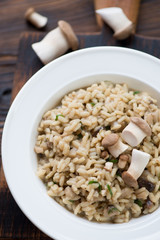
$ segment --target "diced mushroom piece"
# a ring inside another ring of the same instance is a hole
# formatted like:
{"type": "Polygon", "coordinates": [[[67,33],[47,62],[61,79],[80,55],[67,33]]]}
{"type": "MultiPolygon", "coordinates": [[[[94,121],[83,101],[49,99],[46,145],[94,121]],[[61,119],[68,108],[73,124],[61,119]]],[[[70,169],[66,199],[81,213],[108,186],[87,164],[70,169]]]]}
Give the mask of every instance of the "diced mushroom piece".
{"type": "Polygon", "coordinates": [[[122,132],[122,137],[127,143],[133,147],[136,146],[141,143],[142,140],[147,136],[151,136],[151,129],[146,121],[141,118],[137,117],[132,117],[130,122],[122,132]]]}
{"type": "Polygon", "coordinates": [[[114,162],[106,162],[105,165],[104,169],[110,172],[112,171],[113,163],[114,162]]]}
{"type": "Polygon", "coordinates": [[[101,158],[105,159],[109,158],[109,155],[107,151],[102,151],[101,154],[101,158]]]}
{"type": "Polygon", "coordinates": [[[140,188],[145,187],[149,192],[153,192],[155,188],[155,184],[141,177],[138,179],[138,184],[140,188]]]}
{"type": "Polygon", "coordinates": [[[112,156],[116,158],[122,153],[128,149],[128,145],[124,144],[121,140],[117,134],[112,133],[108,135],[102,140],[102,145],[104,148],[109,150],[109,151],[112,155],[112,156]]]}
{"type": "Polygon", "coordinates": [[[149,161],[150,157],[150,155],[149,154],[136,149],[133,149],[132,154],[131,162],[130,166],[127,171],[126,171],[122,173],[122,177],[124,181],[128,186],[132,187],[137,188],[138,186],[137,180],[141,175],[149,161]]]}
{"type": "Polygon", "coordinates": [[[129,156],[125,154],[121,154],[123,155],[120,155],[118,163],[118,167],[121,169],[124,169],[125,168],[127,163],[129,159],[129,156]]]}

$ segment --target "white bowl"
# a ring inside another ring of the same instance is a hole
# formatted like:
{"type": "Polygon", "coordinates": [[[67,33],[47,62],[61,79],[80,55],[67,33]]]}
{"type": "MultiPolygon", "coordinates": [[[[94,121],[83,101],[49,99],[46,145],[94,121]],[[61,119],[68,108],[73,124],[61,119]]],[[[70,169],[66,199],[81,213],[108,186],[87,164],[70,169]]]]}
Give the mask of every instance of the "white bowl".
{"type": "Polygon", "coordinates": [[[54,106],[68,92],[78,88],[87,86],[93,83],[103,80],[109,80],[115,82],[126,82],[131,88],[142,91],[146,91],[159,100],[160,88],[160,61],[154,57],[141,52],[129,49],[114,47],[96,47],[77,51],[66,55],[54,61],[47,65],[39,71],[29,80],[18,94],[11,107],[7,116],[4,128],[2,142],[2,155],[4,171],[8,185],[13,196],[19,206],[26,216],[40,229],[52,238],[60,240],[86,240],[127,239],[149,239],[156,240],[160,239],[160,208],[153,213],[136,219],[132,219],[129,223],[119,224],[114,224],[90,222],[71,213],[57,203],[47,195],[45,187],[35,174],[37,163],[36,155],[33,150],[37,133],[37,127],[44,112],[54,106]]]}

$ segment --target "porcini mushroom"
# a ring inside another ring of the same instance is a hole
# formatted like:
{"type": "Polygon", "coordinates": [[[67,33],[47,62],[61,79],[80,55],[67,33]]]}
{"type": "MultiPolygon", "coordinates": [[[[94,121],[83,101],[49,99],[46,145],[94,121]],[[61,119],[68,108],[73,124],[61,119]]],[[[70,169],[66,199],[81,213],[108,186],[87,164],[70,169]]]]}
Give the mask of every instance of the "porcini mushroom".
{"type": "Polygon", "coordinates": [[[104,148],[109,150],[109,151],[112,155],[112,156],[116,158],[128,148],[128,145],[124,144],[121,140],[117,134],[112,133],[108,135],[102,140],[102,145],[104,148]]]}
{"type": "Polygon", "coordinates": [[[36,12],[35,12],[34,8],[29,8],[25,13],[25,19],[31,23],[36,27],[39,28],[44,28],[42,27],[46,26],[47,22],[48,22],[48,18],[44,16],[43,16],[40,14],[36,12]]]}
{"type": "Polygon", "coordinates": [[[100,15],[106,24],[107,24],[113,29],[114,33],[114,37],[119,40],[122,40],[130,36],[133,31],[133,24],[126,16],[121,8],[115,7],[111,7],[109,8],[105,8],[96,10],[96,13],[100,15]]]}
{"type": "Polygon", "coordinates": [[[146,136],[150,136],[151,134],[151,129],[146,121],[141,118],[137,117],[132,117],[130,122],[122,132],[122,137],[127,143],[133,147],[136,146],[141,143],[141,142],[146,136]]]}
{"type": "Polygon", "coordinates": [[[51,31],[39,42],[32,44],[32,48],[43,63],[46,64],[65,53],[70,47],[73,51],[74,50],[78,49],[78,40],[70,24],[62,20],[58,22],[58,27],[55,29],[51,31]]]}
{"type": "Polygon", "coordinates": [[[127,171],[126,171],[122,173],[122,177],[124,181],[128,186],[132,187],[137,188],[138,186],[137,180],[141,175],[148,163],[150,158],[150,156],[149,154],[139,150],[135,149],[133,149],[132,154],[131,162],[130,166],[127,171]]]}

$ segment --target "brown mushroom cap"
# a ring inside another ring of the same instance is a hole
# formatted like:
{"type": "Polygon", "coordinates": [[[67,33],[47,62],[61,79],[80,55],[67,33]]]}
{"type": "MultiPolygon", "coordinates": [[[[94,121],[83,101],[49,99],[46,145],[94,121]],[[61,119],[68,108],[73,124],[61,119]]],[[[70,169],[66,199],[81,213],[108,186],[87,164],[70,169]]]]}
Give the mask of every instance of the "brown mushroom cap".
{"type": "Polygon", "coordinates": [[[117,134],[112,133],[108,135],[102,140],[102,146],[105,148],[109,147],[113,145],[118,141],[119,137],[117,134]]]}
{"type": "Polygon", "coordinates": [[[131,187],[137,188],[138,186],[137,180],[130,174],[126,171],[122,173],[122,179],[124,180],[125,184],[126,184],[131,187]]]}
{"type": "Polygon", "coordinates": [[[151,129],[147,122],[141,118],[137,117],[131,117],[131,121],[135,124],[140,128],[141,128],[143,132],[145,132],[147,136],[151,136],[151,129]]]}
{"type": "Polygon", "coordinates": [[[72,49],[73,50],[77,50],[78,48],[78,39],[73,30],[71,26],[68,22],[61,20],[59,22],[58,20],[58,25],[65,36],[66,37],[69,44],[72,49]]]}
{"type": "Polygon", "coordinates": [[[129,160],[129,156],[125,154],[121,154],[123,155],[120,155],[119,159],[123,161],[127,161],[126,162],[129,160]]]}
{"type": "Polygon", "coordinates": [[[34,8],[28,8],[25,13],[25,17],[27,20],[34,11],[35,11],[34,8]]]}

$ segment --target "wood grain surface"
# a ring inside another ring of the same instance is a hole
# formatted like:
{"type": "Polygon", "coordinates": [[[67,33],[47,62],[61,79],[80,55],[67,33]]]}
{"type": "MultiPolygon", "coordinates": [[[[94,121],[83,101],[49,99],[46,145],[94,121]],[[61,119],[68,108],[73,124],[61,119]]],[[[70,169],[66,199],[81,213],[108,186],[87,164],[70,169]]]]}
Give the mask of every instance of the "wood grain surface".
{"type": "MultiPolygon", "coordinates": [[[[159,39],[155,37],[160,37],[160,0],[142,0],[139,13],[137,28],[137,33],[141,35],[127,40],[123,42],[113,42],[115,41],[112,37],[112,32],[107,26],[103,33],[105,35],[107,32],[107,41],[103,44],[102,39],[100,35],[99,30],[94,13],[94,7],[93,0],[48,0],[44,1],[40,0],[1,0],[0,3],[0,57],[0,140],[1,137],[4,121],[10,105],[11,94],[12,90],[13,78],[15,72],[17,60],[18,59],[18,63],[17,68],[22,69],[17,76],[22,82],[27,80],[35,71],[41,67],[41,64],[35,55],[29,55],[29,46],[31,42],[42,37],[43,33],[56,27],[58,20],[63,19],[69,21],[77,32],[86,33],[93,33],[90,38],[83,34],[79,35],[80,42],[82,47],[94,46],[95,42],[97,44],[122,45],[128,47],[138,48],[157,56],[160,57],[159,49],[160,49],[159,39]],[[31,6],[35,7],[35,9],[49,18],[49,22],[46,28],[41,31],[37,31],[34,27],[24,21],[23,15],[26,9],[31,6]],[[25,57],[27,67],[35,58],[35,65],[36,67],[28,69],[21,64],[25,57]],[[23,31],[36,32],[35,34],[28,34],[20,35],[23,31]],[[18,44],[21,35],[20,55],[18,56],[18,44]],[[143,36],[151,36],[148,38],[143,39],[143,36]],[[25,51],[28,49],[27,54],[25,51]]],[[[7,186],[4,176],[1,161],[0,162],[0,240],[23,239],[27,240],[32,239],[50,239],[34,226],[23,214],[15,202],[7,186]]]]}

